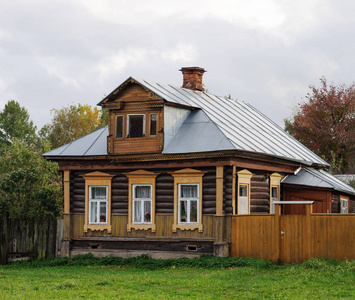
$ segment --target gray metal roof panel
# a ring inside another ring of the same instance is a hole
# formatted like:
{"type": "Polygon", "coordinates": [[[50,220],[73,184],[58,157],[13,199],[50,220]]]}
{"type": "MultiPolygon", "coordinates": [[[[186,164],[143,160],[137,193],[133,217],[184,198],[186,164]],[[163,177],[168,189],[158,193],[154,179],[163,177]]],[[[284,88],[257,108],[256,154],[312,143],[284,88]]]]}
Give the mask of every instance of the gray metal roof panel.
{"type": "Polygon", "coordinates": [[[196,111],[192,112],[184,122],[173,139],[164,150],[163,153],[167,154],[180,153],[184,153],[205,152],[223,150],[235,150],[235,148],[220,130],[208,117],[201,109],[196,111]]]}
{"type": "Polygon", "coordinates": [[[46,157],[65,156],[84,156],[103,155],[107,155],[107,146],[108,126],[99,129],[72,142],[61,147],[48,152],[42,155],[46,157]]]}
{"type": "Polygon", "coordinates": [[[307,163],[315,163],[324,165],[328,165],[327,163],[288,134],[280,127],[260,112],[250,105],[241,101],[225,99],[206,92],[194,91],[187,89],[172,86],[168,84],[158,83],[141,79],[134,79],[167,101],[178,104],[201,108],[208,116],[219,128],[223,134],[227,137],[237,150],[241,150],[260,153],[307,163]]]}
{"type": "MultiPolygon", "coordinates": [[[[300,162],[307,164],[315,163],[324,165],[328,165],[327,163],[288,134],[280,127],[253,107],[241,101],[225,99],[206,92],[195,91],[161,83],[140,79],[133,79],[164,99],[168,103],[172,103],[201,109],[215,126],[198,124],[197,119],[190,123],[185,122],[181,127],[176,136],[164,149],[164,153],[178,153],[226,150],[232,149],[258,153],[300,162]],[[181,142],[187,139],[187,134],[195,137],[195,142],[189,144],[181,142]],[[214,137],[219,137],[211,143],[211,136],[208,132],[213,133],[214,137]],[[199,144],[195,143],[198,138],[199,144]],[[193,131],[198,130],[198,134],[193,131]],[[181,143],[177,143],[178,139],[181,143]]],[[[105,135],[103,129],[45,154],[45,156],[72,156],[107,155],[106,138],[108,133],[107,129],[105,135]]],[[[203,115],[195,114],[194,118],[200,117],[203,115]]]]}
{"type": "Polygon", "coordinates": [[[314,187],[325,188],[330,188],[342,192],[355,195],[355,190],[350,186],[341,181],[331,174],[323,169],[317,170],[313,168],[308,168],[308,167],[300,170],[297,174],[293,175],[289,175],[282,180],[282,183],[314,187]]]}

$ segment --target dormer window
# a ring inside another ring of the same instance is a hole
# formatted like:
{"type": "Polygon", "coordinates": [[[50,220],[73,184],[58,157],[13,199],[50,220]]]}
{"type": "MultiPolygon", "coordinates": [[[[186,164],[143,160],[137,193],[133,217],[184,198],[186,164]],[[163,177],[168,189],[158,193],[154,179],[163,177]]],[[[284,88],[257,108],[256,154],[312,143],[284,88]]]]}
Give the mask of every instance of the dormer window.
{"type": "Polygon", "coordinates": [[[128,137],[132,138],[143,137],[145,136],[145,114],[129,114],[127,119],[128,137]]]}
{"type": "Polygon", "coordinates": [[[156,136],[157,132],[157,114],[150,114],[150,136],[156,136]]]}
{"type": "Polygon", "coordinates": [[[163,114],[162,110],[156,108],[152,109],[146,109],[139,107],[134,107],[134,109],[128,109],[127,108],[120,110],[113,110],[110,114],[109,132],[107,148],[109,154],[135,153],[142,152],[154,152],[161,151],[163,146],[163,114]]]}
{"type": "Polygon", "coordinates": [[[121,115],[116,117],[116,138],[122,138],[123,136],[123,116],[121,115]]]}

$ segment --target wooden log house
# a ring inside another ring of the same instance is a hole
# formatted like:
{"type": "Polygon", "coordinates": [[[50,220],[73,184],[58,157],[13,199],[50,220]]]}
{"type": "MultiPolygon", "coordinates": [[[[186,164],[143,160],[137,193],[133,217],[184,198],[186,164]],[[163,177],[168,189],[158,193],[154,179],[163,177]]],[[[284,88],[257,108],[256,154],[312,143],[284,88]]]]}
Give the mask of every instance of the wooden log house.
{"type": "MultiPolygon", "coordinates": [[[[328,164],[285,132],[267,117],[245,102],[223,98],[204,91],[202,80],[205,70],[198,67],[181,68],[183,75],[183,86],[179,87],[130,77],[99,103],[102,108],[109,110],[109,125],[66,145],[44,154],[45,158],[57,161],[63,174],[64,186],[64,227],[62,256],[91,252],[98,256],[111,254],[127,257],[147,253],[154,257],[194,257],[206,254],[229,256],[231,237],[231,217],[236,214],[274,214],[273,201],[286,200],[315,200],[313,211],[325,213],[355,212],[355,190],[334,177],[324,170],[328,164]]],[[[288,208],[285,204],[284,213],[303,213],[304,207],[293,205],[288,208]]]]}

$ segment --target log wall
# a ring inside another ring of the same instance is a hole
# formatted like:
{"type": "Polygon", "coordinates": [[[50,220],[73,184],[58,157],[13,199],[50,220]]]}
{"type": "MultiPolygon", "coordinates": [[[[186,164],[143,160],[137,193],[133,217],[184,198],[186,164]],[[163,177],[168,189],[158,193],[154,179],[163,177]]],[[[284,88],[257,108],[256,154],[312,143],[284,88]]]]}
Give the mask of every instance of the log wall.
{"type": "Polygon", "coordinates": [[[109,234],[105,231],[89,231],[86,233],[83,231],[85,214],[71,214],[71,238],[82,237],[102,237],[106,236],[130,238],[130,237],[139,238],[147,238],[151,237],[160,238],[181,238],[204,239],[213,239],[214,215],[204,215],[202,220],[203,228],[203,232],[199,232],[198,229],[194,230],[179,230],[174,233],[172,232],[173,218],[173,214],[156,214],[156,232],[154,233],[149,230],[132,230],[131,232],[127,232],[127,227],[128,217],[124,214],[112,214],[112,234],[109,234]]]}
{"type": "Polygon", "coordinates": [[[233,214],[232,198],[233,182],[233,167],[231,166],[229,167],[224,167],[224,213],[227,214],[233,214]]]}
{"type": "Polygon", "coordinates": [[[251,214],[256,213],[269,213],[270,207],[270,193],[269,184],[266,180],[268,177],[264,175],[253,175],[251,179],[250,206],[250,212],[251,214]]]}
{"type": "MultiPolygon", "coordinates": [[[[156,213],[164,213],[173,214],[174,202],[174,177],[168,173],[176,171],[179,169],[170,169],[168,170],[151,170],[152,172],[159,173],[156,179],[156,213]]],[[[127,173],[131,170],[126,170],[123,172],[106,172],[114,176],[112,180],[112,213],[127,214],[128,212],[128,178],[122,173],[127,173]]],[[[85,213],[85,181],[81,175],[91,172],[89,171],[81,171],[79,172],[71,172],[70,181],[70,213],[85,213]]],[[[202,194],[203,207],[202,214],[215,214],[216,210],[216,172],[215,168],[202,168],[198,170],[206,172],[203,178],[203,196],[202,194]]]]}

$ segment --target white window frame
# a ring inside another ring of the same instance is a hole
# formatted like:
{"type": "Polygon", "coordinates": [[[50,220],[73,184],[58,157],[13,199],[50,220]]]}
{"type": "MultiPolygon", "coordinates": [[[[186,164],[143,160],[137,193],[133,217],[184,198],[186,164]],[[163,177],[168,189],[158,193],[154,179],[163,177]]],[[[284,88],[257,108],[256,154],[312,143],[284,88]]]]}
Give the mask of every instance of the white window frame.
{"type": "Polygon", "coordinates": [[[238,186],[238,214],[249,214],[250,212],[250,205],[249,184],[245,183],[240,183],[238,186]],[[245,186],[247,196],[241,196],[240,193],[240,188],[241,186],[245,186]],[[242,203],[245,204],[246,204],[246,211],[242,211],[241,209],[242,203]]]}
{"type": "Polygon", "coordinates": [[[197,183],[186,183],[184,184],[178,184],[178,224],[181,225],[195,224],[199,224],[199,200],[200,202],[199,195],[199,184],[197,183]],[[187,185],[189,185],[196,186],[197,190],[197,197],[181,197],[181,187],[187,185]],[[192,201],[197,201],[197,213],[196,222],[193,222],[190,220],[191,204],[192,201]],[[187,201],[187,220],[186,222],[182,222],[180,212],[181,214],[181,202],[183,201],[187,201]]]}
{"type": "Polygon", "coordinates": [[[103,225],[107,224],[108,218],[108,186],[100,186],[92,185],[94,186],[89,186],[89,224],[96,224],[103,225]],[[92,188],[105,188],[106,192],[106,197],[103,201],[103,199],[93,199],[92,196],[92,188]],[[95,222],[91,221],[91,210],[92,205],[90,205],[94,202],[98,203],[97,204],[97,208],[96,215],[98,222],[95,222]],[[101,203],[105,203],[106,211],[106,213],[105,222],[100,222],[100,209],[101,203]]]}
{"type": "MultiPolygon", "coordinates": [[[[146,115],[144,114],[128,114],[127,117],[127,138],[131,138],[130,135],[130,116],[143,116],[143,136],[141,137],[145,137],[146,125],[146,115]]],[[[138,138],[140,137],[136,137],[134,138],[138,138]]]]}
{"type": "Polygon", "coordinates": [[[343,214],[348,214],[349,208],[349,202],[347,198],[341,197],[340,198],[340,213],[343,214]]]}
{"type": "Polygon", "coordinates": [[[271,200],[271,204],[270,213],[273,214],[275,213],[275,206],[274,201],[279,201],[279,186],[271,186],[271,192],[270,190],[271,200]],[[276,197],[272,197],[272,190],[275,189],[276,189],[276,197]]]}
{"type": "Polygon", "coordinates": [[[132,213],[132,223],[135,224],[152,224],[152,209],[153,205],[152,201],[153,187],[151,184],[133,184],[133,194],[132,213]],[[138,186],[149,186],[150,188],[150,193],[151,197],[149,198],[136,198],[135,196],[136,192],[135,194],[136,187],[140,187],[138,186]],[[151,216],[150,218],[150,222],[145,222],[144,219],[144,203],[146,202],[150,202],[150,211],[151,216]],[[135,219],[135,206],[137,202],[141,202],[141,217],[143,221],[139,222],[136,222],[135,219]]]}

